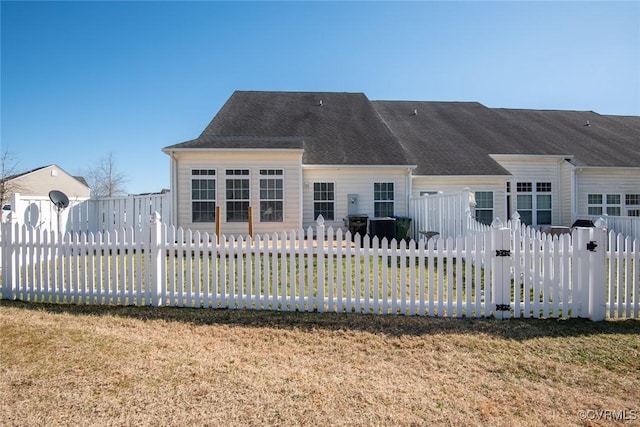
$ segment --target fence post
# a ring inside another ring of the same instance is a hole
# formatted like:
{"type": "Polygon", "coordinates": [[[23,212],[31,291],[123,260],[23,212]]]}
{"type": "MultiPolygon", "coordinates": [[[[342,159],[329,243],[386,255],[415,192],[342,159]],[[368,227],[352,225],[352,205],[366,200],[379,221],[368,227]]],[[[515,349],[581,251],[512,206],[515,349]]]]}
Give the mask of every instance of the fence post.
{"type": "Polygon", "coordinates": [[[572,239],[574,259],[575,279],[572,285],[578,293],[574,292],[574,309],[579,317],[584,318],[588,317],[589,297],[589,284],[593,266],[590,265],[590,257],[588,248],[590,244],[590,229],[583,227],[576,227],[572,233],[572,239]]]}
{"type": "Polygon", "coordinates": [[[517,211],[515,212],[514,212],[511,218],[511,227],[513,232],[517,232],[520,233],[521,231],[521,224],[520,215],[517,211]]]}
{"type": "Polygon", "coordinates": [[[316,303],[317,311],[321,313],[324,312],[324,291],[325,285],[324,262],[324,245],[326,236],[325,233],[324,219],[322,215],[318,215],[316,233],[316,244],[317,276],[317,301],[316,303]]]}
{"type": "Polygon", "coordinates": [[[510,267],[511,267],[511,230],[505,227],[499,218],[495,218],[491,225],[491,263],[492,279],[491,283],[492,305],[494,309],[494,315],[496,319],[509,319],[511,316],[510,312],[511,292],[510,267]]]}
{"type": "Polygon", "coordinates": [[[596,227],[590,229],[590,240],[587,248],[590,252],[589,257],[589,264],[590,268],[589,279],[589,290],[588,294],[589,298],[588,306],[589,318],[593,321],[601,321],[605,319],[606,311],[606,267],[606,239],[607,231],[605,227],[606,222],[601,218],[595,222],[596,227]]]}
{"type": "Polygon", "coordinates": [[[161,231],[162,230],[161,217],[157,211],[151,215],[150,224],[150,252],[149,256],[150,260],[150,276],[151,304],[154,306],[159,306],[163,305],[162,293],[161,290],[164,286],[164,283],[161,283],[162,274],[161,273],[161,269],[163,258],[161,248],[161,238],[162,240],[161,231]]]}
{"type": "Polygon", "coordinates": [[[12,289],[13,283],[10,272],[11,272],[11,267],[10,263],[12,258],[11,254],[13,245],[12,244],[12,221],[2,222],[1,227],[2,238],[1,242],[2,248],[1,250],[2,254],[2,263],[1,267],[2,271],[2,299],[13,299],[13,294],[12,289]]]}
{"type": "Polygon", "coordinates": [[[18,219],[17,214],[17,202],[21,196],[17,193],[12,195],[11,208],[11,212],[8,221],[2,224],[2,266],[2,299],[14,299],[16,296],[15,290],[16,284],[16,274],[19,273],[18,258],[16,255],[16,242],[20,236],[17,230],[18,219]]]}

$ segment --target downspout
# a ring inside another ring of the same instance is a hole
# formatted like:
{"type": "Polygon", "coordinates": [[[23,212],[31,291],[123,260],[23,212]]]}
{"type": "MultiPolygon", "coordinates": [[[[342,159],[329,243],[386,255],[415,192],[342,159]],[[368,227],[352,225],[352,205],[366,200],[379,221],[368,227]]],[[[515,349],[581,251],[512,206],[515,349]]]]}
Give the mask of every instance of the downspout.
{"type": "Polygon", "coordinates": [[[177,227],[179,226],[178,221],[178,194],[177,171],[177,160],[174,152],[170,152],[170,158],[171,162],[170,169],[171,179],[170,183],[171,201],[172,201],[171,210],[172,219],[171,223],[177,227]]]}
{"type": "Polygon", "coordinates": [[[577,180],[577,176],[579,171],[574,165],[570,163],[571,169],[571,209],[572,223],[576,221],[578,216],[577,209],[577,199],[578,195],[577,180]]]}
{"type": "Polygon", "coordinates": [[[413,168],[409,167],[408,169],[407,167],[406,186],[406,190],[407,194],[405,200],[405,211],[407,216],[409,215],[410,211],[410,199],[412,196],[412,172],[413,168]]]}
{"type": "Polygon", "coordinates": [[[300,155],[298,166],[299,175],[298,186],[298,196],[299,200],[298,203],[299,208],[298,211],[298,225],[300,230],[303,230],[303,220],[305,208],[303,204],[304,181],[302,163],[302,155],[300,155]]]}

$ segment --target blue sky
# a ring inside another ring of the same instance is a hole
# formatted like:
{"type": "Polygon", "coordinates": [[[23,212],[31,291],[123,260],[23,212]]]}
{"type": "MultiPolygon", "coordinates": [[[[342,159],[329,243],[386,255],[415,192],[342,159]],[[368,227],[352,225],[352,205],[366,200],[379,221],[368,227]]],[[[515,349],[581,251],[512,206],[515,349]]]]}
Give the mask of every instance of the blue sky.
{"type": "Polygon", "coordinates": [[[70,173],[81,175],[112,151],[118,168],[129,178],[125,189],[131,193],[158,191],[169,186],[169,160],[161,151],[163,147],[197,137],[234,90],[330,91],[363,92],[373,100],[478,101],[489,107],[506,108],[592,110],[602,114],[640,115],[640,2],[130,2],[1,2],[1,150],[10,152],[22,171],[54,163],[70,173]]]}

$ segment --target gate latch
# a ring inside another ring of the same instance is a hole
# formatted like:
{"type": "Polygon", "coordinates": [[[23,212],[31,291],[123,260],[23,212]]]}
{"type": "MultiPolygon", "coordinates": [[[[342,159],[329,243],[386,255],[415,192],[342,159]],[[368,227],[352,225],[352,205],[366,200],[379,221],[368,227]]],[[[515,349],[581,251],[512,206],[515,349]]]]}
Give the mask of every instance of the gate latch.
{"type": "Polygon", "coordinates": [[[508,304],[496,304],[496,311],[510,311],[511,309],[510,305],[508,304]]]}
{"type": "Polygon", "coordinates": [[[588,251],[595,252],[596,247],[598,246],[596,242],[597,241],[591,241],[589,242],[588,242],[586,247],[588,251]]]}
{"type": "Polygon", "coordinates": [[[496,256],[499,257],[507,257],[511,255],[511,251],[507,249],[502,249],[504,250],[496,250],[496,256]]]}

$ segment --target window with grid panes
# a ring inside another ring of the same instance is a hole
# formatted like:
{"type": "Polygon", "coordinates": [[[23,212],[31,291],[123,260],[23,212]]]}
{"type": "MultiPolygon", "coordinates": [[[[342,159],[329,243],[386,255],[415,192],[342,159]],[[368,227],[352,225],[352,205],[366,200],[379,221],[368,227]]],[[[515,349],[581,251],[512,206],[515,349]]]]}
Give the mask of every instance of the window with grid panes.
{"type": "Polygon", "coordinates": [[[493,204],[494,206],[493,197],[493,191],[476,191],[475,194],[475,200],[476,204],[475,211],[476,220],[481,223],[488,225],[492,224],[493,218],[493,204]]]}
{"type": "Polygon", "coordinates": [[[588,205],[587,207],[589,215],[603,215],[603,194],[588,194],[588,202],[587,200],[588,205]]]}
{"type": "Polygon", "coordinates": [[[228,169],[226,172],[226,208],[227,206],[226,218],[228,222],[248,222],[248,209],[250,201],[250,190],[249,169],[228,169]]]}
{"type": "Polygon", "coordinates": [[[627,216],[640,216],[640,194],[625,194],[625,203],[627,211],[627,216]]]}
{"type": "Polygon", "coordinates": [[[320,182],[322,183],[314,183],[314,220],[316,220],[320,214],[326,220],[331,221],[335,220],[335,198],[334,183],[320,182]]]}
{"type": "Polygon", "coordinates": [[[548,225],[552,224],[552,207],[551,182],[538,182],[536,185],[536,225],[548,225]]]}
{"type": "Polygon", "coordinates": [[[517,211],[520,215],[521,221],[528,225],[547,225],[552,223],[552,186],[551,182],[539,182],[535,183],[529,182],[516,182],[516,197],[517,211]]]}
{"type": "Polygon", "coordinates": [[[213,169],[192,169],[192,177],[191,181],[192,187],[192,222],[215,222],[216,198],[216,184],[215,175],[216,171],[213,169]]]}
{"type": "Polygon", "coordinates": [[[616,216],[621,216],[621,201],[622,199],[620,194],[606,194],[606,211],[607,215],[616,216]]]}
{"type": "Polygon", "coordinates": [[[260,222],[283,222],[283,170],[279,169],[262,169],[260,172],[260,222]]]}
{"type": "Polygon", "coordinates": [[[374,217],[388,217],[394,215],[394,183],[374,183],[374,217]]]}

